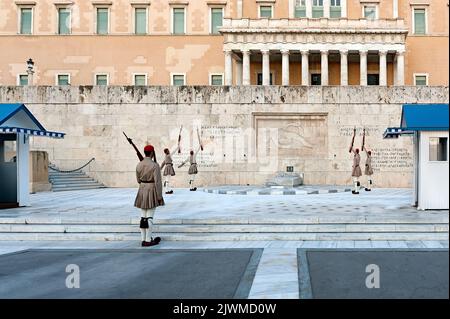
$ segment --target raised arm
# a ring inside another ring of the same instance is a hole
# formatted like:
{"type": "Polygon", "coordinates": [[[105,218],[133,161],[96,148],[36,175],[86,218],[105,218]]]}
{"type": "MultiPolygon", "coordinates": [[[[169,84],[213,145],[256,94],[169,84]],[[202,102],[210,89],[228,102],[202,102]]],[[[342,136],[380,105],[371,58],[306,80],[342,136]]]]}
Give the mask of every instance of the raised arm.
{"type": "Polygon", "coordinates": [[[190,157],[189,157],[181,163],[178,167],[179,168],[183,167],[190,159],[190,157]]]}
{"type": "Polygon", "coordinates": [[[176,148],[171,152],[170,153],[171,157],[172,156],[177,152],[178,152],[179,148],[180,150],[180,145],[178,144],[176,148]]]}

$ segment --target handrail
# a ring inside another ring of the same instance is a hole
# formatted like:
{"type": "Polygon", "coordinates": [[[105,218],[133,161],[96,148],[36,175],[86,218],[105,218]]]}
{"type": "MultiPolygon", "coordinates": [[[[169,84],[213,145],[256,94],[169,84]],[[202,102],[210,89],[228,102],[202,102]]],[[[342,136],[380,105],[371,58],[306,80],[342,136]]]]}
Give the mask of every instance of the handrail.
{"type": "Polygon", "coordinates": [[[80,167],[76,169],[72,170],[61,170],[57,168],[53,167],[50,165],[48,165],[49,169],[62,173],[70,173],[78,171],[82,169],[88,165],[93,161],[95,160],[95,158],[91,158],[87,163],[80,167]]]}

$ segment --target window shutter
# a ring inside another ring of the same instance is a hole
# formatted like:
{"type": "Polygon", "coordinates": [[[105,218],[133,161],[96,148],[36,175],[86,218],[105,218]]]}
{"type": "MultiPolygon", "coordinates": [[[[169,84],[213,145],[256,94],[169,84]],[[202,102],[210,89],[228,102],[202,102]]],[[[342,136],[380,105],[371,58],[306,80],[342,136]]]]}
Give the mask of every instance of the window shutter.
{"type": "Polygon", "coordinates": [[[100,34],[107,34],[108,32],[108,9],[104,8],[101,8],[97,9],[97,33],[100,34]]]}
{"type": "Polygon", "coordinates": [[[146,34],[147,32],[147,10],[143,8],[136,8],[135,11],[135,33],[138,34],[146,34]]]}
{"type": "Polygon", "coordinates": [[[20,29],[21,34],[31,34],[32,26],[32,9],[28,8],[24,9],[21,10],[21,31],[20,29]]]}
{"type": "Polygon", "coordinates": [[[58,33],[61,34],[69,34],[70,32],[70,11],[67,9],[59,9],[59,28],[58,33]]]}
{"type": "Polygon", "coordinates": [[[425,21],[425,10],[423,9],[415,9],[414,12],[415,34],[425,34],[426,30],[425,21]]]}
{"type": "Polygon", "coordinates": [[[174,34],[183,34],[185,33],[184,26],[185,17],[184,16],[184,9],[182,8],[174,8],[173,11],[173,16],[174,14],[173,21],[174,25],[173,28],[174,34]]]}
{"type": "Polygon", "coordinates": [[[213,8],[211,12],[211,16],[212,30],[211,30],[213,34],[218,34],[218,28],[222,26],[223,16],[223,10],[220,8],[213,8]]]}

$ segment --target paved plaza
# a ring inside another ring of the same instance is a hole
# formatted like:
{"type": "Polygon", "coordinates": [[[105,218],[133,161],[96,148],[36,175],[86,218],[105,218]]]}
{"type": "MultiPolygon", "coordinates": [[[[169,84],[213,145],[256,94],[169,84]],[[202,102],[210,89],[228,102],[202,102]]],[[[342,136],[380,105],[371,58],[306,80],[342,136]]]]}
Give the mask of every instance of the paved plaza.
{"type": "MultiPolygon", "coordinates": [[[[390,274],[380,278],[398,278],[398,285],[393,282],[375,295],[370,291],[360,297],[395,298],[406,297],[418,298],[425,297],[440,298],[448,289],[448,266],[442,259],[448,257],[448,211],[418,211],[410,205],[411,189],[378,189],[356,196],[348,192],[289,195],[215,194],[200,190],[194,193],[184,189],[175,189],[175,195],[165,197],[166,205],[157,209],[155,216],[155,231],[164,239],[158,247],[141,248],[138,226],[139,210],[132,207],[136,189],[110,189],[32,194],[32,207],[0,210],[0,261],[4,293],[13,296],[46,298],[55,294],[53,283],[48,283],[41,295],[31,292],[21,295],[19,286],[32,279],[44,280],[48,274],[64,271],[62,266],[72,260],[86,263],[84,269],[99,269],[117,263],[119,275],[112,274],[127,283],[136,280],[136,270],[142,263],[159,265],[157,280],[120,291],[110,292],[110,288],[100,291],[68,292],[60,298],[103,296],[107,298],[112,297],[172,298],[195,296],[201,298],[217,284],[212,273],[223,273],[230,285],[218,288],[214,297],[221,298],[241,297],[250,299],[283,298],[289,299],[335,297],[349,298],[354,296],[348,289],[362,289],[360,279],[347,282],[348,286],[337,280],[330,280],[330,274],[336,272],[343,278],[359,271],[366,257],[348,257],[348,250],[375,252],[380,249],[389,252],[401,250],[412,253],[392,258],[384,252],[369,256],[368,261],[379,264],[390,274]],[[163,281],[184,269],[182,265],[188,266],[183,273],[186,277],[182,284],[195,288],[192,282],[204,282],[200,288],[194,291],[163,281]],[[383,236],[381,240],[352,240],[356,231],[383,236]],[[425,263],[417,256],[417,251],[430,253],[426,258],[433,262],[425,263]],[[316,250],[329,250],[338,252],[336,256],[316,254],[316,250]],[[415,284],[422,279],[428,283],[419,287],[415,284]],[[433,287],[432,291],[425,291],[420,287],[433,287]],[[124,262],[124,256],[129,256],[129,264],[124,262]],[[61,257],[47,258],[54,253],[61,257]],[[339,265],[335,269],[329,268],[334,264],[339,265]],[[18,260],[12,264],[12,256],[18,260]],[[329,284],[330,290],[323,289],[329,284]]],[[[106,275],[97,278],[103,287],[108,287],[106,275]]]]}

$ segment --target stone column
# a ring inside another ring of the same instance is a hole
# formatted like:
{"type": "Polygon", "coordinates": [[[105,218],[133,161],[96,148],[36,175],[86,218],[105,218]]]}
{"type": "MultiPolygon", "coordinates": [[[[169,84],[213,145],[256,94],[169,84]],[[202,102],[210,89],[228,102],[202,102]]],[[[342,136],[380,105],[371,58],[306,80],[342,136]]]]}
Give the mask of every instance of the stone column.
{"type": "Polygon", "coordinates": [[[387,55],[387,51],[379,51],[379,85],[382,86],[386,86],[387,84],[387,63],[386,59],[387,55]]]}
{"type": "Polygon", "coordinates": [[[341,76],[340,84],[341,86],[345,86],[348,85],[348,50],[341,50],[340,53],[341,62],[340,65],[340,78],[341,76]]]}
{"type": "Polygon", "coordinates": [[[242,51],[243,57],[243,65],[242,84],[245,85],[250,85],[250,51],[248,50],[244,50],[242,51]]]}
{"type": "Polygon", "coordinates": [[[308,18],[312,18],[312,0],[306,0],[306,17],[308,18]]]}
{"type": "Polygon", "coordinates": [[[243,0],[237,0],[237,18],[240,19],[242,18],[243,10],[243,0]]]}
{"type": "Polygon", "coordinates": [[[366,86],[367,84],[367,51],[363,50],[364,51],[359,51],[360,57],[360,85],[362,86],[366,86]]]}
{"type": "Polygon", "coordinates": [[[302,60],[301,64],[302,70],[302,85],[309,85],[309,51],[305,50],[304,50],[302,51],[301,52],[302,60]]]}
{"type": "Polygon", "coordinates": [[[328,85],[328,51],[326,50],[322,51],[321,52],[321,85],[326,86],[328,85]]]}
{"type": "Polygon", "coordinates": [[[225,56],[225,85],[232,85],[232,54],[231,50],[226,50],[225,52],[224,50],[225,56]]]}
{"type": "Polygon", "coordinates": [[[398,0],[393,0],[393,18],[396,19],[398,18],[398,0]]]}
{"type": "Polygon", "coordinates": [[[265,85],[270,85],[270,59],[269,50],[261,50],[262,56],[262,84],[265,85]]]}
{"type": "Polygon", "coordinates": [[[347,0],[341,0],[341,16],[342,18],[346,18],[347,16],[347,0]]]}
{"type": "Polygon", "coordinates": [[[396,67],[397,73],[396,77],[397,81],[397,85],[402,86],[404,85],[404,51],[397,51],[396,56],[397,60],[396,67]]]}
{"type": "Polygon", "coordinates": [[[282,85],[286,86],[289,85],[290,76],[289,69],[289,50],[283,50],[281,51],[282,57],[282,85]]]}
{"type": "Polygon", "coordinates": [[[236,85],[242,85],[243,68],[243,64],[242,60],[236,60],[236,85]]]}
{"type": "Polygon", "coordinates": [[[330,0],[323,0],[324,12],[324,16],[325,18],[329,18],[330,16],[330,0]]]}

